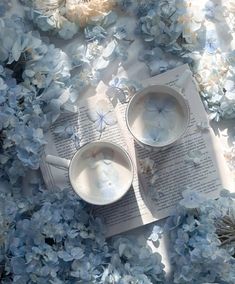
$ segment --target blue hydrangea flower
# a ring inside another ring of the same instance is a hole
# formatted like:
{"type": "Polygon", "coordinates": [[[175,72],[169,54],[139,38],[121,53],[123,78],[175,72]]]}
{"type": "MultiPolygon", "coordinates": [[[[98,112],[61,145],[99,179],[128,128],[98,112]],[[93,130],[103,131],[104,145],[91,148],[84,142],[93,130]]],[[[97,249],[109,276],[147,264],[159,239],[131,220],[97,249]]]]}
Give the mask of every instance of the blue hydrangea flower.
{"type": "Polygon", "coordinates": [[[199,207],[199,206],[205,199],[203,195],[198,192],[194,191],[196,190],[187,189],[182,192],[183,199],[180,202],[180,204],[186,208],[195,208],[199,207]]]}
{"type": "Polygon", "coordinates": [[[12,5],[11,1],[3,0],[2,2],[1,0],[0,7],[0,17],[3,17],[8,10],[12,7],[12,5]]]}
{"type": "Polygon", "coordinates": [[[166,140],[169,135],[169,131],[166,128],[150,126],[144,129],[143,134],[141,138],[141,141],[145,143],[150,144],[160,143],[166,140]]]}
{"type": "Polygon", "coordinates": [[[154,242],[157,242],[162,236],[163,232],[163,228],[157,225],[153,225],[155,226],[153,227],[151,235],[148,238],[148,239],[154,242]]]}
{"type": "Polygon", "coordinates": [[[208,20],[213,21],[221,21],[223,18],[224,7],[222,7],[218,1],[214,1],[208,0],[210,1],[207,1],[204,8],[205,16],[208,20]]]}
{"type": "Polygon", "coordinates": [[[35,169],[39,167],[40,158],[39,157],[42,146],[46,143],[43,137],[43,133],[49,126],[54,121],[58,118],[61,112],[65,111],[64,104],[69,100],[70,94],[68,84],[70,77],[71,66],[65,53],[51,45],[44,44],[37,33],[28,32],[23,25],[19,24],[20,19],[15,17],[1,21],[1,25],[0,38],[5,38],[5,43],[0,50],[1,73],[0,75],[1,119],[0,128],[5,139],[1,142],[3,147],[0,153],[4,162],[0,167],[1,175],[16,182],[18,177],[23,176],[27,167],[35,169]],[[18,170],[20,160],[23,166],[18,170]]]}
{"type": "Polygon", "coordinates": [[[110,125],[114,125],[117,121],[116,122],[116,118],[112,110],[108,105],[106,101],[102,100],[96,104],[96,108],[93,110],[89,111],[88,116],[91,121],[94,122],[95,128],[101,135],[104,130],[105,130],[106,126],[110,125]]]}
{"type": "Polygon", "coordinates": [[[231,99],[229,100],[234,100],[235,98],[235,84],[233,80],[231,79],[233,78],[227,78],[229,79],[225,82],[224,87],[225,90],[227,92],[225,93],[227,98],[231,99]]]}
{"type": "MultiPolygon", "coordinates": [[[[231,227],[225,224],[226,222],[233,223],[233,213],[228,213],[233,211],[234,201],[229,195],[215,200],[205,200],[199,203],[193,205],[194,211],[192,208],[178,207],[169,221],[173,221],[174,225],[169,231],[172,244],[172,250],[171,257],[172,263],[175,267],[173,278],[174,283],[202,283],[206,282],[227,283],[232,283],[235,275],[233,271],[234,267],[233,254],[234,249],[231,249],[233,242],[225,232],[231,232],[231,227]],[[177,223],[173,220],[179,220],[177,223]]],[[[187,206],[188,203],[184,203],[183,206],[187,206]]]]}
{"type": "Polygon", "coordinates": [[[109,87],[106,92],[107,95],[114,105],[119,101],[121,103],[125,103],[129,101],[130,97],[136,93],[136,92],[140,91],[143,87],[140,83],[134,80],[130,80],[124,77],[118,78],[120,77],[113,77],[111,81],[109,83],[109,87]]]}
{"type": "Polygon", "coordinates": [[[171,98],[159,99],[154,96],[150,97],[146,100],[145,105],[145,109],[150,112],[155,112],[162,115],[166,114],[174,109],[175,105],[175,101],[171,98]]]}
{"type": "Polygon", "coordinates": [[[61,38],[66,39],[64,40],[71,39],[78,31],[78,26],[74,23],[68,22],[70,21],[65,21],[62,26],[62,27],[58,33],[61,38]]]}
{"type": "Polygon", "coordinates": [[[208,53],[212,54],[216,52],[219,46],[218,40],[215,31],[208,31],[207,34],[206,40],[205,49],[208,53]]]}

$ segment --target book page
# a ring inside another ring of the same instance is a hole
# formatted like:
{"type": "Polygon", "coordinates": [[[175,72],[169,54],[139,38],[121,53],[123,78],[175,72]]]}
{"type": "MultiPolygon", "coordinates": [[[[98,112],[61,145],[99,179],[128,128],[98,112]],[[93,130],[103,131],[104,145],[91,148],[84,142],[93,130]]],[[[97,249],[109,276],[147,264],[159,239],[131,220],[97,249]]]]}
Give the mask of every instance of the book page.
{"type": "MultiPolygon", "coordinates": [[[[118,203],[105,207],[99,208],[99,213],[107,218],[106,221],[110,230],[117,233],[121,232],[135,224],[137,226],[149,223],[167,217],[178,202],[182,197],[182,191],[188,188],[207,194],[208,198],[214,198],[218,197],[220,191],[224,188],[234,191],[234,183],[223,156],[220,151],[219,142],[215,136],[211,128],[205,129],[200,129],[200,126],[205,124],[209,126],[206,113],[202,103],[195,83],[190,73],[183,87],[183,92],[190,106],[190,123],[186,135],[175,145],[171,148],[158,152],[150,152],[137,144],[132,137],[126,126],[125,115],[127,104],[118,103],[115,108],[120,127],[125,138],[128,149],[131,156],[136,165],[136,178],[137,182],[133,184],[136,196],[138,197],[136,205],[132,200],[124,199],[118,203]],[[140,161],[148,157],[154,162],[154,169],[158,177],[153,184],[150,183],[153,174],[146,174],[141,172],[140,161]],[[187,161],[189,153],[200,153],[200,164],[196,165],[194,163],[187,161]],[[135,204],[136,210],[133,207],[135,204]]],[[[174,87],[176,83],[185,71],[189,72],[189,68],[186,64],[175,69],[149,79],[143,82],[144,86],[155,84],[164,84],[174,87]]]]}
{"type": "MultiPolygon", "coordinates": [[[[89,118],[87,114],[95,110],[98,101],[103,100],[109,105],[111,110],[113,108],[112,104],[107,99],[105,95],[105,86],[101,84],[100,90],[98,89],[97,94],[91,98],[85,99],[79,103],[79,112],[75,114],[63,114],[52,126],[47,136],[50,142],[45,148],[43,160],[40,167],[46,184],[49,189],[53,189],[55,186],[61,188],[71,188],[68,176],[68,171],[51,166],[45,162],[45,157],[47,154],[56,155],[63,158],[70,159],[72,158],[77,149],[75,144],[71,138],[63,139],[57,134],[53,133],[57,127],[65,124],[69,126],[73,126],[81,139],[80,147],[88,142],[100,140],[110,141],[115,143],[128,150],[126,142],[117,122],[115,125],[107,125],[100,138],[100,133],[97,131],[96,126],[89,118]]],[[[134,165],[134,177],[132,186],[125,196],[120,200],[111,205],[99,206],[93,206],[94,214],[104,219],[107,226],[107,236],[109,236],[117,234],[153,221],[152,214],[146,206],[143,200],[139,190],[140,187],[135,162],[134,165]]]]}
{"type": "Polygon", "coordinates": [[[66,170],[60,169],[50,165],[45,162],[45,155],[49,154],[58,156],[62,158],[71,159],[77,150],[83,145],[89,142],[100,140],[110,141],[115,143],[127,150],[127,147],[123,138],[117,122],[112,125],[109,125],[104,123],[105,127],[100,133],[99,128],[97,121],[92,121],[89,117],[89,113],[96,115],[97,105],[101,102],[108,106],[108,110],[116,117],[112,104],[109,101],[104,94],[101,93],[96,96],[82,101],[79,104],[79,110],[77,113],[61,114],[60,118],[54,123],[47,134],[47,140],[50,141],[44,150],[44,157],[40,167],[47,187],[52,188],[56,186],[60,188],[71,187],[68,177],[68,171],[66,170]],[[61,133],[56,133],[56,129],[61,126],[73,128],[73,132],[77,135],[77,139],[75,140],[71,137],[61,137],[61,133]]]}
{"type": "MultiPolygon", "coordinates": [[[[231,179],[226,163],[219,151],[217,150],[218,142],[211,129],[202,130],[197,126],[207,121],[207,117],[192,76],[190,75],[184,83],[183,92],[190,106],[191,111],[190,116],[190,124],[186,135],[175,145],[171,148],[160,152],[149,152],[138,145],[133,139],[126,126],[125,119],[125,112],[127,104],[118,103],[115,107],[115,112],[118,123],[112,126],[108,126],[103,133],[101,138],[107,140],[114,142],[127,149],[131,156],[135,166],[135,175],[132,188],[128,192],[122,199],[112,204],[104,206],[94,206],[94,213],[104,219],[107,227],[107,236],[111,236],[169,216],[170,212],[181,198],[181,192],[188,187],[206,193],[208,197],[217,198],[219,191],[223,188],[227,188],[233,191],[231,179]],[[142,160],[149,157],[154,163],[154,170],[157,176],[154,182],[151,181],[153,174],[147,173],[143,173],[140,165],[142,160]],[[196,165],[193,162],[187,161],[189,153],[195,152],[200,153],[200,163],[196,165]]],[[[77,114],[63,115],[55,124],[48,135],[51,142],[45,149],[45,154],[55,154],[68,159],[72,157],[76,150],[74,143],[69,139],[65,139],[61,140],[56,134],[53,134],[53,128],[66,122],[75,127],[81,137],[81,144],[100,139],[99,134],[96,130],[94,124],[87,118],[87,111],[92,110],[96,104],[94,97],[79,103],[81,111],[77,114]]],[[[62,188],[65,186],[70,186],[68,181],[67,172],[48,165],[43,161],[41,168],[46,183],[49,188],[56,185],[62,188]]],[[[182,74],[187,70],[189,70],[186,64],[175,69],[149,79],[144,81],[142,85],[157,84],[165,84],[173,86],[180,80],[182,74]]],[[[103,99],[105,88],[103,87],[99,92],[98,99],[103,99]]]]}

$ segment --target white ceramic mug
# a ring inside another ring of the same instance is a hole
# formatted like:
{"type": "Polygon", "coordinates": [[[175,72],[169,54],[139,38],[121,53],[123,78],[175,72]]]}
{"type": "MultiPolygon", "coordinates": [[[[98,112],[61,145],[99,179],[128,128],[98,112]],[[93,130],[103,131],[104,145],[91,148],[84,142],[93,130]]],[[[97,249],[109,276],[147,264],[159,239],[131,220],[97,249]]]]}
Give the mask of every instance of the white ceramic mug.
{"type": "Polygon", "coordinates": [[[188,127],[190,119],[190,115],[189,106],[186,100],[180,92],[173,88],[163,85],[150,85],[134,95],[129,102],[126,111],[126,123],[130,132],[138,144],[149,150],[161,150],[170,147],[184,135],[188,127]]]}
{"type": "Polygon", "coordinates": [[[69,160],[55,156],[49,155],[46,156],[46,162],[56,167],[68,170],[70,183],[77,194],[84,200],[89,203],[96,205],[106,205],[115,202],[125,195],[131,186],[134,173],[132,160],[127,152],[121,147],[114,143],[103,141],[98,141],[94,142],[91,142],[84,145],[75,153],[71,160],[69,160]]]}

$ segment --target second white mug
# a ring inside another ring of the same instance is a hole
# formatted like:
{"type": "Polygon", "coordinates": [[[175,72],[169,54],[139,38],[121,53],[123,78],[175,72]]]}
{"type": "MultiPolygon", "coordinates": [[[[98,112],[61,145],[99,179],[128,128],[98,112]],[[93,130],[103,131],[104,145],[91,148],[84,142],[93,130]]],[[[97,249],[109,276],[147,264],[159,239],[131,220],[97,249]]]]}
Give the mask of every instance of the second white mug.
{"type": "Polygon", "coordinates": [[[134,95],[129,102],[126,111],[126,123],[130,132],[138,144],[149,150],[159,150],[168,148],[178,141],[185,133],[188,127],[190,119],[190,112],[188,103],[181,93],[179,93],[176,89],[163,85],[150,85],[134,95]]]}
{"type": "Polygon", "coordinates": [[[71,160],[66,159],[51,155],[46,155],[46,161],[53,166],[67,170],[69,174],[69,179],[72,186],[76,193],[84,200],[89,203],[96,205],[104,205],[112,203],[120,199],[128,191],[132,184],[134,172],[132,160],[127,152],[123,148],[116,144],[105,141],[96,141],[84,145],[76,152],[71,160]]]}

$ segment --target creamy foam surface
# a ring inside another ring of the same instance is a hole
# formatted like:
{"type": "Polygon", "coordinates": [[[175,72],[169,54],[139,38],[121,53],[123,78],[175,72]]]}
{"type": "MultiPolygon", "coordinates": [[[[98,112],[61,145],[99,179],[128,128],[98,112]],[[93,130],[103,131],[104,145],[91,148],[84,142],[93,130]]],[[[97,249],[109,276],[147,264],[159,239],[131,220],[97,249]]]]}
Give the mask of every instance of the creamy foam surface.
{"type": "Polygon", "coordinates": [[[75,190],[77,189],[79,195],[86,200],[88,200],[97,204],[102,203],[107,203],[111,200],[117,199],[121,197],[128,184],[131,185],[132,177],[132,173],[130,165],[126,159],[121,152],[113,151],[108,148],[108,155],[106,149],[97,149],[92,153],[83,155],[83,158],[76,167],[75,186],[75,190]]]}
{"type": "Polygon", "coordinates": [[[180,104],[175,97],[168,94],[150,93],[149,94],[142,96],[133,106],[131,114],[129,116],[129,120],[130,126],[134,135],[142,142],[151,145],[169,144],[173,141],[177,139],[183,132],[185,128],[186,123],[185,114],[180,104]]]}

